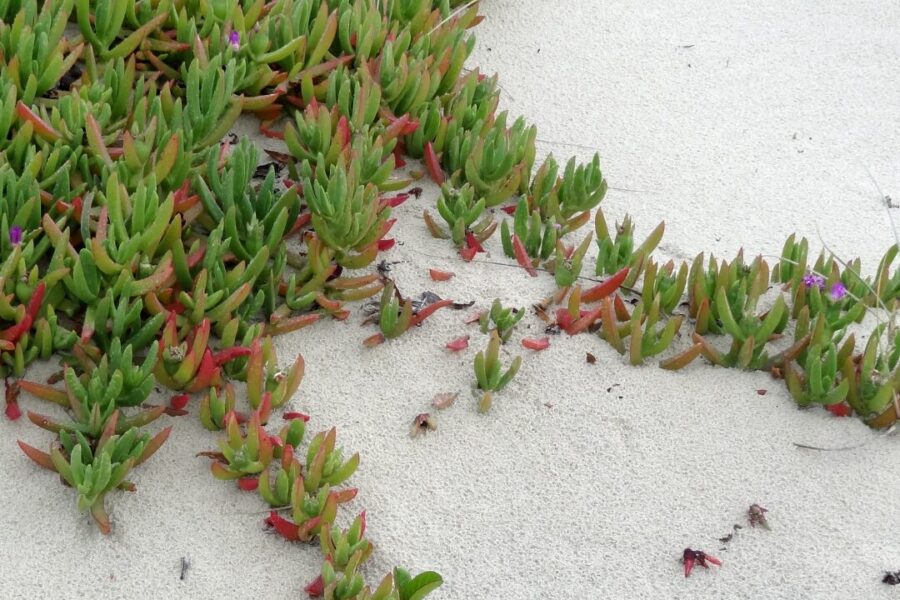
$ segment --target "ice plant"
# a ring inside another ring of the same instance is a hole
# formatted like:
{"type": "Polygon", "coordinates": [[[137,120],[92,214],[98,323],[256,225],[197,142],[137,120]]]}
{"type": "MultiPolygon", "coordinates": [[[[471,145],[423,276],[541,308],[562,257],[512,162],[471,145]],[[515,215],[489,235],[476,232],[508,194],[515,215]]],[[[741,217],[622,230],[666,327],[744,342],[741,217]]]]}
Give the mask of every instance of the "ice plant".
{"type": "Polygon", "coordinates": [[[844,401],[849,391],[849,380],[839,377],[837,351],[833,343],[823,347],[817,344],[809,348],[804,366],[804,372],[802,376],[790,362],[786,363],[785,377],[791,394],[800,406],[807,406],[814,403],[830,406],[844,401]]]}
{"type": "Polygon", "coordinates": [[[397,338],[412,327],[420,324],[432,314],[438,310],[452,304],[451,300],[440,300],[421,306],[415,311],[413,302],[410,298],[402,301],[395,298],[395,287],[393,281],[388,281],[384,288],[379,305],[379,322],[380,332],[364,340],[363,344],[368,347],[373,347],[382,343],[386,340],[397,338]]]}
{"type": "MultiPolygon", "coordinates": [[[[478,242],[482,243],[490,237],[496,228],[496,223],[490,213],[484,215],[485,207],[485,198],[475,199],[475,190],[468,184],[464,184],[460,189],[454,189],[445,183],[441,188],[441,195],[437,203],[437,210],[449,227],[449,236],[458,248],[462,248],[466,243],[468,234],[473,235],[478,242]]],[[[437,224],[426,210],[422,215],[433,237],[446,238],[448,234],[437,224]]]]}
{"type": "Polygon", "coordinates": [[[612,236],[605,219],[602,209],[597,209],[595,217],[595,234],[598,247],[598,254],[596,268],[596,275],[610,274],[618,271],[625,267],[630,267],[630,274],[624,285],[630,287],[636,281],[644,267],[644,263],[660,242],[664,233],[665,227],[664,222],[659,224],[639,247],[634,248],[634,226],[630,217],[626,215],[621,225],[617,223],[615,229],[615,237],[612,236]]]}
{"type": "Polygon", "coordinates": [[[502,367],[499,358],[501,340],[495,329],[491,333],[491,337],[486,351],[479,351],[473,360],[477,386],[483,393],[478,405],[479,411],[483,413],[487,412],[491,407],[493,393],[501,391],[515,376],[521,365],[521,356],[515,357],[506,371],[502,371],[502,367]]]}
{"type": "Polygon", "coordinates": [[[528,205],[526,199],[520,199],[516,208],[512,233],[506,220],[501,224],[501,238],[505,254],[511,258],[515,258],[521,263],[530,263],[530,267],[535,267],[539,261],[547,260],[556,248],[558,233],[555,218],[551,217],[545,220],[536,209],[529,213],[528,205]],[[523,248],[527,260],[522,255],[523,248]]]}
{"type": "Polygon", "coordinates": [[[231,48],[235,51],[240,50],[241,45],[240,34],[236,30],[232,30],[228,35],[228,43],[231,48]]]}
{"type": "Polygon", "coordinates": [[[150,458],[166,442],[172,428],[166,428],[153,437],[146,433],[141,434],[136,427],[128,427],[123,430],[118,421],[119,412],[115,411],[110,416],[99,438],[93,441],[77,430],[73,433],[61,432],[59,444],[53,443],[48,454],[19,441],[18,443],[23,452],[41,467],[57,472],[65,483],[77,491],[79,510],[89,510],[102,533],[107,534],[112,530],[105,507],[105,497],[111,491],[117,489],[133,491],[135,486],[125,479],[133,468],[150,458]]]}
{"type": "Polygon", "coordinates": [[[495,299],[492,304],[490,310],[483,312],[480,318],[480,328],[482,333],[488,333],[491,331],[496,331],[502,343],[506,343],[509,339],[514,328],[525,315],[524,309],[518,308],[503,307],[499,299],[495,299]]]}

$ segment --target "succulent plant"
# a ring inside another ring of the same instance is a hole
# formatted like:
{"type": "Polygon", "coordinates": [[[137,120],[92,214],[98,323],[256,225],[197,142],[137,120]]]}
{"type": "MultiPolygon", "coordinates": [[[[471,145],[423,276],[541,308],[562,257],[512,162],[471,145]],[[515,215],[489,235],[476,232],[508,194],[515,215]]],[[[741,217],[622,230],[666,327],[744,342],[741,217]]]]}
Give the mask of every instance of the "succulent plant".
{"type": "Polygon", "coordinates": [[[396,289],[393,281],[388,281],[383,290],[379,306],[379,322],[380,332],[364,340],[364,346],[371,347],[378,345],[389,339],[395,339],[414,326],[418,326],[431,315],[438,310],[451,304],[451,300],[439,300],[420,307],[416,310],[411,299],[400,300],[394,297],[396,289]]]}
{"type": "Polygon", "coordinates": [[[392,223],[388,221],[390,209],[379,204],[375,185],[360,185],[358,174],[353,168],[349,170],[340,162],[326,175],[326,169],[319,170],[315,179],[307,178],[303,181],[304,198],[309,204],[312,215],[312,223],[317,235],[324,244],[335,251],[337,263],[346,268],[361,268],[371,263],[377,254],[376,242],[386,234],[392,223]]]}
{"type": "Polygon", "coordinates": [[[888,427],[897,419],[896,405],[900,386],[900,378],[897,367],[900,360],[900,337],[895,331],[892,340],[887,324],[880,324],[872,333],[861,355],[852,356],[847,352],[842,362],[839,354],[838,359],[842,378],[848,385],[846,400],[856,413],[870,420],[870,424],[877,427],[888,427]],[[893,407],[894,415],[888,415],[888,419],[877,420],[893,407]]]}
{"type": "Polygon", "coordinates": [[[686,286],[689,271],[687,263],[681,263],[676,274],[674,261],[670,261],[661,267],[650,258],[644,267],[642,298],[645,304],[651,303],[654,297],[658,297],[660,302],[660,309],[667,314],[671,314],[681,303],[686,286]]]}
{"type": "Polygon", "coordinates": [[[539,261],[547,260],[556,248],[558,233],[554,216],[545,221],[542,219],[539,211],[535,210],[529,213],[527,201],[522,197],[517,204],[514,216],[513,234],[511,234],[507,221],[503,221],[501,225],[501,237],[504,253],[511,258],[515,258],[521,262],[530,263],[531,267],[535,267],[539,261]]]}
{"type": "Polygon", "coordinates": [[[483,312],[480,318],[480,326],[482,333],[487,333],[490,331],[496,331],[499,336],[501,343],[506,343],[511,335],[513,330],[518,323],[524,317],[525,313],[524,309],[520,308],[507,308],[503,307],[499,299],[495,299],[492,304],[490,310],[483,312]]]}
{"type": "Polygon", "coordinates": [[[801,407],[815,403],[827,406],[837,404],[844,401],[849,391],[849,381],[841,378],[838,368],[837,350],[833,344],[823,347],[817,344],[810,347],[804,366],[804,375],[800,375],[790,362],[786,364],[785,377],[790,393],[801,407]]]}
{"type": "MultiPolygon", "coordinates": [[[[29,411],[28,418],[41,428],[56,433],[64,431],[81,433],[92,438],[99,438],[112,416],[122,408],[139,406],[148,398],[153,386],[153,372],[157,356],[150,353],[141,365],[132,364],[131,348],[127,347],[119,353],[119,346],[113,345],[111,353],[101,357],[96,367],[79,377],[71,366],[64,369],[65,390],[59,390],[50,386],[28,381],[19,381],[17,386],[39,398],[52,402],[70,410],[74,421],[60,423],[49,417],[29,411]]],[[[165,411],[162,406],[145,409],[131,416],[119,418],[117,431],[122,432],[132,427],[141,427],[157,419],[165,411]]]]}
{"type": "Polygon", "coordinates": [[[617,224],[615,238],[612,237],[601,209],[597,209],[595,217],[595,231],[597,244],[599,249],[596,266],[596,275],[615,273],[626,266],[630,269],[628,279],[623,283],[627,288],[634,285],[644,268],[644,264],[661,240],[664,233],[664,223],[660,223],[640,246],[635,250],[633,235],[634,227],[630,217],[626,216],[621,225],[617,224]]]}
{"type": "Polygon", "coordinates": [[[547,268],[553,273],[557,286],[562,289],[568,288],[575,284],[581,275],[584,258],[593,238],[591,233],[576,247],[565,247],[561,240],[557,239],[553,260],[547,264],[547,268]]]}
{"type": "Polygon", "coordinates": [[[475,355],[474,366],[477,386],[483,393],[478,405],[480,413],[487,412],[491,406],[493,393],[501,391],[513,378],[517,373],[521,365],[521,356],[515,357],[506,371],[502,371],[499,354],[501,340],[495,329],[492,334],[486,351],[480,351],[475,355]]]}
{"type": "Polygon", "coordinates": [[[423,215],[427,226],[434,237],[443,238],[450,237],[455,245],[461,248],[467,243],[467,235],[473,235],[479,243],[483,243],[492,235],[496,228],[496,223],[490,214],[484,214],[485,208],[485,202],[483,198],[476,200],[474,188],[467,183],[457,190],[445,183],[441,188],[441,195],[437,202],[437,211],[447,224],[449,229],[449,236],[432,218],[426,209],[423,215]]]}
{"type": "Polygon", "coordinates": [[[656,296],[650,305],[646,306],[642,299],[635,307],[628,321],[622,326],[617,325],[618,317],[612,312],[610,298],[604,298],[601,336],[621,354],[628,353],[630,364],[635,365],[643,364],[646,358],[660,354],[670,346],[681,326],[683,317],[679,316],[672,317],[662,326],[658,326],[662,316],[660,306],[660,297],[656,296]],[[623,340],[627,335],[629,339],[627,348],[623,340]]]}
{"type": "Polygon", "coordinates": [[[125,480],[131,470],[147,460],[159,449],[169,436],[172,428],[166,428],[153,437],[146,433],[140,434],[136,426],[124,428],[118,421],[119,412],[115,411],[108,418],[100,436],[94,444],[78,430],[71,434],[66,432],[60,435],[60,444],[52,445],[49,453],[45,453],[20,441],[18,443],[22,451],[38,465],[58,473],[66,484],[75,489],[78,495],[78,510],[89,510],[102,533],[109,534],[111,528],[105,505],[106,494],[118,488],[134,491],[134,486],[125,480]]]}

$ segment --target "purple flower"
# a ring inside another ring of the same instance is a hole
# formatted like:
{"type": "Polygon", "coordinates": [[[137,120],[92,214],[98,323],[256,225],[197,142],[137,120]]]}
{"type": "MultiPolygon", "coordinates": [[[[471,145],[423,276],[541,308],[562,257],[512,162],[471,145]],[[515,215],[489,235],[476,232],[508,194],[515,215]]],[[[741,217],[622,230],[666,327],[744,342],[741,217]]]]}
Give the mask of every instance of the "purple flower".
{"type": "Polygon", "coordinates": [[[819,289],[823,289],[825,284],[825,278],[822,276],[811,272],[807,272],[802,279],[803,283],[807,288],[818,287],[819,289]]]}
{"type": "Polygon", "coordinates": [[[837,282],[832,285],[831,290],[831,298],[836,301],[841,300],[848,294],[847,290],[845,286],[842,282],[837,282]]]}
{"type": "Polygon", "coordinates": [[[13,246],[17,246],[22,242],[23,232],[20,226],[17,225],[10,228],[9,232],[9,236],[10,242],[13,246]]]}
{"type": "Polygon", "coordinates": [[[233,30],[228,34],[228,42],[231,47],[236,51],[240,49],[240,35],[237,31],[233,30]]]}

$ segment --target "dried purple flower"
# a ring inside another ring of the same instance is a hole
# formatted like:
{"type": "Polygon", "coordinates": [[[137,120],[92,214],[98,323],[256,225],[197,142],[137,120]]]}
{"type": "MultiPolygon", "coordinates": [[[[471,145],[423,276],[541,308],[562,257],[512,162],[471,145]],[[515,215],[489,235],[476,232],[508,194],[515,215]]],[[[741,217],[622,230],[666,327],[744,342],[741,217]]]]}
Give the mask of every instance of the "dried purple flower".
{"type": "Polygon", "coordinates": [[[9,235],[10,243],[14,246],[19,245],[22,241],[23,235],[23,231],[21,227],[17,225],[11,227],[9,231],[9,235]]]}
{"type": "Polygon", "coordinates": [[[807,288],[818,287],[819,289],[823,289],[825,284],[825,279],[823,276],[810,272],[809,272],[804,275],[802,279],[803,283],[807,288]]]}
{"type": "Polygon", "coordinates": [[[236,51],[240,49],[240,34],[236,30],[232,30],[228,36],[228,42],[231,47],[236,51]]]}
{"type": "Polygon", "coordinates": [[[842,282],[837,282],[832,285],[831,290],[831,298],[836,301],[842,300],[846,296],[848,292],[845,286],[842,282]]]}

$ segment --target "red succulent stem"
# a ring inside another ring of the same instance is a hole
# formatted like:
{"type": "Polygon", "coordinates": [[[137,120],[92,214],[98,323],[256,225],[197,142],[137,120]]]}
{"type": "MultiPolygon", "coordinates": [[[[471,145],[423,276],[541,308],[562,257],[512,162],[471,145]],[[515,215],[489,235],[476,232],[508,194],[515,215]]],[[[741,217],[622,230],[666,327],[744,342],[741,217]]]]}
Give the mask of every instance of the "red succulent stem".
{"type": "Polygon", "coordinates": [[[244,491],[255,491],[258,487],[259,483],[259,479],[256,477],[242,477],[237,480],[237,484],[240,489],[244,491]]]}
{"type": "Polygon", "coordinates": [[[276,512],[272,511],[266,520],[266,524],[272,527],[280,535],[289,541],[297,541],[300,539],[299,532],[299,527],[295,524],[282,517],[276,512]]]}
{"type": "Polygon", "coordinates": [[[402,204],[410,197],[410,193],[401,193],[390,197],[382,198],[380,201],[382,207],[388,206],[386,207],[396,208],[402,204]]]}
{"type": "Polygon", "coordinates": [[[438,185],[442,185],[445,181],[445,175],[442,169],[437,155],[434,149],[432,142],[428,141],[425,145],[424,150],[425,165],[431,179],[438,185]]]}
{"type": "Polygon", "coordinates": [[[286,412],[281,416],[285,420],[292,420],[299,419],[307,423],[310,419],[310,416],[303,413],[297,412],[286,412]]]}
{"type": "Polygon", "coordinates": [[[190,397],[188,394],[179,394],[171,397],[169,403],[171,408],[177,411],[183,411],[187,405],[189,401],[190,397]]]}
{"type": "Polygon", "coordinates": [[[0,332],[0,339],[14,343],[18,341],[20,337],[30,329],[41,307],[46,289],[45,283],[41,282],[37,286],[34,291],[26,306],[25,314],[22,321],[0,332]]]}
{"type": "Polygon", "coordinates": [[[627,277],[629,272],[629,267],[625,267],[606,280],[582,293],[582,302],[593,302],[601,300],[615,292],[620,287],[627,277]]]}
{"type": "Polygon", "coordinates": [[[216,366],[220,366],[235,359],[242,357],[249,356],[251,352],[250,347],[240,346],[235,346],[233,347],[227,348],[217,353],[212,356],[213,361],[216,366]]]}
{"type": "Polygon", "coordinates": [[[602,313],[602,307],[588,312],[572,323],[566,328],[566,332],[570,335],[574,335],[586,329],[600,317],[602,313]]]}
{"type": "Polygon", "coordinates": [[[528,255],[526,249],[517,235],[513,235],[512,238],[513,247],[516,259],[519,265],[525,269],[529,276],[533,277],[537,277],[537,272],[532,263],[531,259],[528,255]]]}

